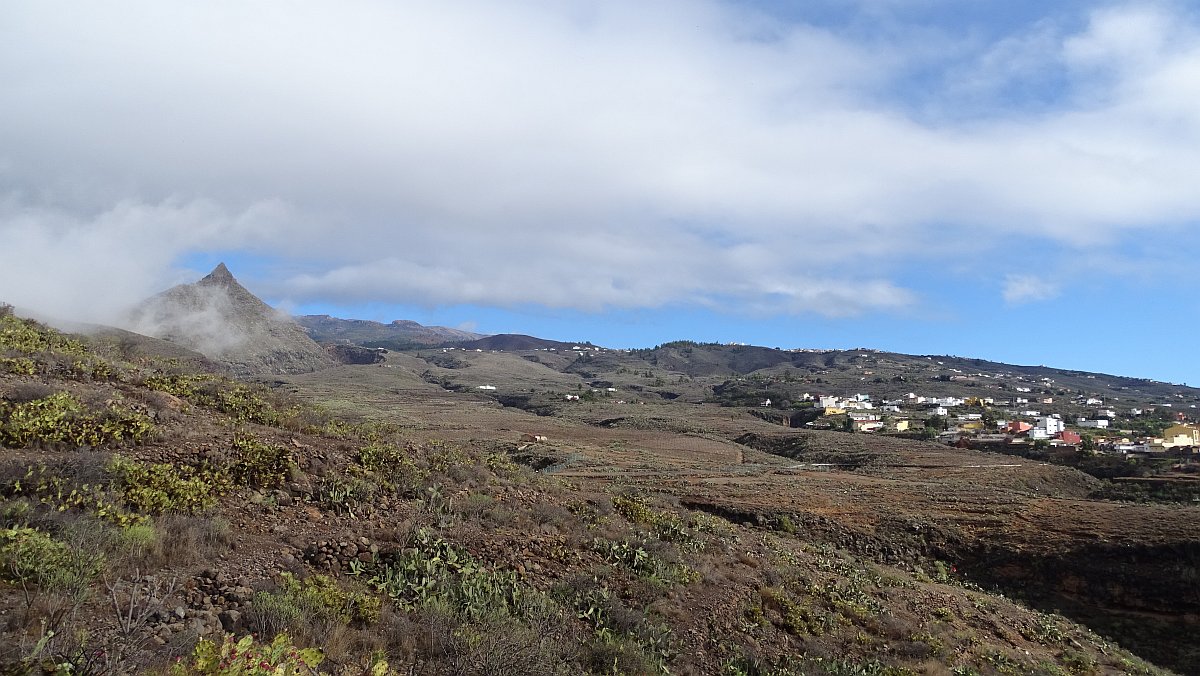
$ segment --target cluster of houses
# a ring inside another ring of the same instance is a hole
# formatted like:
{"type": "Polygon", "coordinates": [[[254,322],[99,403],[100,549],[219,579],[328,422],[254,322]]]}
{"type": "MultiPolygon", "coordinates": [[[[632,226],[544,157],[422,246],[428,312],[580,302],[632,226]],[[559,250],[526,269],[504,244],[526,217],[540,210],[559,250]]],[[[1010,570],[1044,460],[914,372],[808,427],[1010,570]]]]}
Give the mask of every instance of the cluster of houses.
{"type": "MultiPolygon", "coordinates": [[[[822,410],[824,416],[844,416],[846,427],[857,432],[906,431],[935,420],[939,423],[939,439],[952,443],[968,440],[976,445],[1042,442],[1051,447],[1082,447],[1086,434],[1097,451],[1129,456],[1152,454],[1185,449],[1200,452],[1200,424],[1188,423],[1184,413],[1174,414],[1178,424],[1166,428],[1161,436],[1134,438],[1109,433],[1113,420],[1118,418],[1117,410],[1106,408],[1104,400],[1094,397],[1080,397],[1064,402],[1093,409],[1090,414],[1068,421],[1059,413],[1043,413],[1032,406],[1055,404],[1054,397],[1016,397],[1007,400],[990,397],[928,397],[910,393],[896,399],[882,401],[877,405],[868,394],[856,394],[848,397],[824,395],[815,396],[805,393],[801,399],[822,410]],[[979,411],[999,409],[1000,416],[979,411]]],[[[1131,408],[1126,415],[1136,417],[1151,413],[1153,409],[1131,408]]],[[[1017,387],[1018,394],[1030,389],[1017,387]]],[[[812,426],[824,426],[819,423],[808,423],[812,426]]]]}

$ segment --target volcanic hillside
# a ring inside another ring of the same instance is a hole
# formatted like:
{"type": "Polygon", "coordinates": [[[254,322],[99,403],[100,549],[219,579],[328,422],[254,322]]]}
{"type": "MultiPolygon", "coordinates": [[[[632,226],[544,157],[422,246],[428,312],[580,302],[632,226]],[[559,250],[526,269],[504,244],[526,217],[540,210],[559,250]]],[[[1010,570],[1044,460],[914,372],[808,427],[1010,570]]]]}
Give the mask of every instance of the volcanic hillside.
{"type": "Polygon", "coordinates": [[[456,343],[457,346],[466,349],[494,350],[500,351],[541,350],[561,350],[570,351],[574,347],[592,345],[588,343],[571,343],[552,340],[521,334],[497,334],[466,342],[456,343]]]}
{"type": "MultiPolygon", "coordinates": [[[[1084,497],[1094,480],[1068,469],[925,444],[870,447],[875,459],[855,469],[815,470],[756,448],[789,431],[718,406],[620,403],[616,396],[578,402],[577,417],[530,415],[470,391],[452,392],[424,378],[434,367],[419,356],[393,352],[380,364],[336,367],[277,379],[320,408],[147,353],[128,359],[119,345],[66,336],[0,310],[0,673],[236,675],[240,674],[795,674],[904,676],[922,674],[1169,674],[1060,614],[1034,611],[988,589],[995,583],[1070,590],[1078,600],[1130,607],[1133,624],[1109,632],[1195,674],[1194,636],[1197,507],[1103,503],[1084,497]],[[647,430],[613,421],[621,412],[663,422],[647,430]],[[335,406],[355,413],[357,421],[330,414],[335,406]]],[[[505,367],[525,379],[549,376],[559,389],[582,381],[516,355],[470,351],[450,373],[495,378],[505,367]]],[[[833,432],[803,434],[804,446],[873,442],[833,432]]]]}
{"type": "Polygon", "coordinates": [[[222,262],[208,275],[196,283],[176,286],[143,302],[129,316],[129,328],[139,333],[169,340],[201,353],[228,368],[238,376],[309,372],[331,366],[334,360],[294,321],[270,307],[240,284],[222,262]]]}
{"type": "Polygon", "coordinates": [[[396,320],[386,324],[368,320],[342,319],[324,315],[305,315],[294,318],[316,342],[324,343],[351,344],[377,348],[398,349],[415,346],[442,344],[448,342],[473,340],[481,338],[481,334],[440,326],[426,326],[412,320],[396,320]]]}

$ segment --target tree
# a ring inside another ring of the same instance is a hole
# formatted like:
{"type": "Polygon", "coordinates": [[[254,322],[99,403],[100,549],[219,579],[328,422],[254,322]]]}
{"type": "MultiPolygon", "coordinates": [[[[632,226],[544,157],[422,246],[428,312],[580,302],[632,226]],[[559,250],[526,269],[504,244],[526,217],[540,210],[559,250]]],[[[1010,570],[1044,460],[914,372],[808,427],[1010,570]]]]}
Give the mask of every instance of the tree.
{"type": "Polygon", "coordinates": [[[981,417],[981,421],[985,429],[990,430],[994,430],[996,426],[997,421],[993,412],[991,409],[985,409],[981,417]]]}

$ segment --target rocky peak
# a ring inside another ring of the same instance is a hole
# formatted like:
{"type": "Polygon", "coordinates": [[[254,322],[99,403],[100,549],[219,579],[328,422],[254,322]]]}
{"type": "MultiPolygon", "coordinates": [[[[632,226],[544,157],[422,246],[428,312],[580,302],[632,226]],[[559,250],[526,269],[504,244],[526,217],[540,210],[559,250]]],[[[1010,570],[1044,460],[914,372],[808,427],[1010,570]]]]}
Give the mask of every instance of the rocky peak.
{"type": "Polygon", "coordinates": [[[198,284],[209,286],[239,284],[225,264],[221,262],[206,276],[199,281],[198,284]]]}
{"type": "Polygon", "coordinates": [[[132,330],[181,344],[229,367],[236,375],[243,376],[314,371],[331,365],[335,362],[290,318],[274,310],[237,281],[225,264],[221,263],[209,274],[196,283],[176,286],[140,304],[131,314],[128,324],[132,330]]]}

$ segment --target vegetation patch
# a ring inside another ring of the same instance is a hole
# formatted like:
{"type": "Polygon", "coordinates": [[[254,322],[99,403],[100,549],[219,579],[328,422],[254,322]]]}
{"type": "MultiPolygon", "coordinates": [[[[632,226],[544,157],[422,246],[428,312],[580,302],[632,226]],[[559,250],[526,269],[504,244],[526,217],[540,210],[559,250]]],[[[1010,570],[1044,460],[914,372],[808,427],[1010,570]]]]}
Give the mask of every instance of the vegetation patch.
{"type": "Polygon", "coordinates": [[[11,306],[0,306],[0,350],[21,353],[27,355],[36,355],[40,353],[53,352],[70,355],[82,356],[87,353],[85,346],[79,341],[64,335],[57,331],[32,320],[19,318],[13,315],[11,306]]]}
{"type": "MultiPolygon", "coordinates": [[[[316,669],[324,660],[324,652],[315,648],[296,648],[287,633],[280,633],[268,644],[256,644],[254,636],[247,636],[237,639],[232,635],[228,635],[222,640],[202,639],[186,661],[178,661],[170,670],[171,676],[297,676],[320,673],[316,669]]],[[[377,662],[369,673],[373,676],[382,676],[388,672],[386,662],[377,662]]]]}
{"type": "Polygon", "coordinates": [[[352,573],[364,578],[367,583],[386,595],[401,607],[410,610],[431,601],[441,602],[472,619],[477,619],[494,612],[511,613],[516,609],[522,595],[522,588],[515,573],[488,570],[468,554],[423,528],[415,534],[413,544],[393,560],[353,567],[352,573]]]}
{"type": "Polygon", "coordinates": [[[148,520],[147,516],[130,511],[119,497],[113,495],[109,489],[100,483],[78,483],[72,479],[51,471],[45,465],[29,466],[25,475],[2,487],[4,497],[31,499],[55,512],[79,512],[124,528],[144,523],[148,520]]]}
{"type": "Polygon", "coordinates": [[[379,621],[381,612],[381,601],[378,596],[358,591],[346,591],[332,578],[322,575],[313,575],[301,581],[289,573],[283,573],[279,590],[254,594],[253,613],[262,627],[269,630],[275,627],[282,628],[301,622],[323,621],[335,624],[363,627],[372,625],[379,621]]]}
{"type": "Polygon", "coordinates": [[[0,401],[0,444],[19,449],[35,443],[64,443],[79,446],[101,446],[127,442],[139,443],[147,439],[154,431],[154,426],[146,416],[112,403],[99,412],[89,412],[77,399],[67,392],[57,392],[46,397],[24,402],[0,401]]]}
{"type": "Polygon", "coordinates": [[[293,465],[291,453],[282,446],[265,442],[253,436],[244,434],[235,436],[233,443],[235,458],[227,468],[234,484],[258,488],[274,488],[283,484],[290,474],[293,465]]]}
{"type": "Polygon", "coordinates": [[[650,507],[642,498],[635,496],[617,496],[612,499],[614,510],[633,523],[649,526],[655,536],[664,541],[678,544],[692,550],[699,550],[703,548],[703,541],[697,538],[696,524],[690,524],[675,513],[650,507]]]}
{"type": "Polygon", "coordinates": [[[210,509],[216,505],[220,497],[226,494],[232,486],[228,472],[209,466],[196,467],[166,463],[141,463],[116,455],[111,461],[107,469],[115,478],[115,482],[123,497],[125,504],[136,511],[149,514],[175,513],[196,514],[210,509]]]}
{"type": "Polygon", "coordinates": [[[212,374],[170,373],[159,373],[146,377],[143,381],[146,387],[184,399],[194,404],[219,411],[240,423],[253,423],[278,427],[299,414],[299,407],[281,409],[270,401],[264,388],[239,383],[212,374]]]}
{"type": "Polygon", "coordinates": [[[391,443],[376,441],[363,446],[358,450],[356,458],[357,464],[366,471],[382,485],[392,490],[399,490],[407,494],[415,494],[428,477],[428,472],[418,466],[413,458],[414,452],[411,448],[403,448],[391,443]]]}
{"type": "Polygon", "coordinates": [[[83,551],[55,539],[45,532],[31,527],[15,527],[0,530],[0,576],[21,586],[29,606],[38,593],[54,593],[70,599],[81,599],[104,569],[105,559],[103,553],[83,551]]]}
{"type": "Polygon", "coordinates": [[[626,541],[611,541],[600,538],[594,538],[592,547],[606,562],[623,567],[648,580],[662,584],[687,584],[698,582],[700,578],[699,573],[685,564],[669,562],[648,552],[644,546],[626,541]]]}

